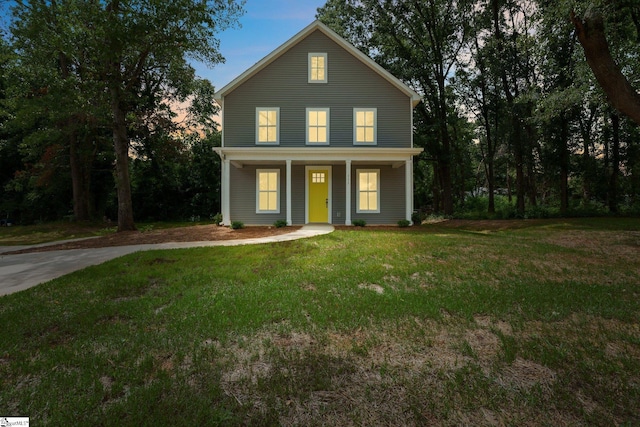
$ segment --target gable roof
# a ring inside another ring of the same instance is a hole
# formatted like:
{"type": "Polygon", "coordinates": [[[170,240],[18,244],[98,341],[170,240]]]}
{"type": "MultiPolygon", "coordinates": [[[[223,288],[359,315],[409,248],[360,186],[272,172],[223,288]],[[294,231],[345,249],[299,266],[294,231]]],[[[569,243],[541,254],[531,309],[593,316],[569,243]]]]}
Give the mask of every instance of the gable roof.
{"type": "Polygon", "coordinates": [[[421,96],[382,67],[317,19],[268,55],[259,61],[243,73],[214,94],[214,99],[220,103],[223,97],[245,82],[274,61],[313,32],[317,30],[321,32],[394,86],[410,98],[414,107],[420,102],[421,96]]]}

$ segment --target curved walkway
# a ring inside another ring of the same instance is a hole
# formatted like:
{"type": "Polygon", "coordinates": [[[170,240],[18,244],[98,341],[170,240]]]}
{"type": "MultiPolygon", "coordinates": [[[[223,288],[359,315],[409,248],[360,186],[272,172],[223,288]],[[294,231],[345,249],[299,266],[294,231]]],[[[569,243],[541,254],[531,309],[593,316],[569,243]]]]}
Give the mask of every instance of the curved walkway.
{"type": "MultiPolygon", "coordinates": [[[[235,240],[206,241],[194,242],[176,242],[156,244],[147,244],[86,249],[77,249],[30,253],[11,255],[0,255],[0,296],[20,291],[92,265],[96,265],[121,256],[135,252],[156,249],[175,249],[197,247],[220,246],[230,246],[279,242],[295,240],[330,233],[335,229],[329,225],[306,225],[300,229],[290,233],[267,237],[235,240]]],[[[0,254],[6,251],[24,249],[25,247],[0,247],[0,254]]]]}

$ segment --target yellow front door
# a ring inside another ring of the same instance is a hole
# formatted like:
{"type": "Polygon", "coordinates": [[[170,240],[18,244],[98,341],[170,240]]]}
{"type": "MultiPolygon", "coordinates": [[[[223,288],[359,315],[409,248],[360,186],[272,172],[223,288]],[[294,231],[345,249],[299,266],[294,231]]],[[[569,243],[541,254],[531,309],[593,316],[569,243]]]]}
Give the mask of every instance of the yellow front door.
{"type": "Polygon", "coordinates": [[[308,169],[308,181],[309,185],[308,192],[308,197],[309,203],[308,210],[309,222],[328,223],[329,189],[329,174],[327,169],[308,169]]]}

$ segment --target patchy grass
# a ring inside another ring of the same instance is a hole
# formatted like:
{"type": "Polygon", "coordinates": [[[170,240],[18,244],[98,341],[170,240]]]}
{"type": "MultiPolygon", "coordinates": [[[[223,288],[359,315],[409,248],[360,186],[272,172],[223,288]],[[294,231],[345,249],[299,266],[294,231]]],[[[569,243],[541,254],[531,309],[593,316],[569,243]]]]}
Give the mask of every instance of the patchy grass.
{"type": "Polygon", "coordinates": [[[0,413],[29,416],[37,425],[147,425],[171,423],[180,425],[640,425],[640,219],[587,220],[450,224],[446,222],[407,229],[340,231],[316,238],[270,245],[210,248],[137,253],[72,274],[23,292],[0,298],[0,413]]]}

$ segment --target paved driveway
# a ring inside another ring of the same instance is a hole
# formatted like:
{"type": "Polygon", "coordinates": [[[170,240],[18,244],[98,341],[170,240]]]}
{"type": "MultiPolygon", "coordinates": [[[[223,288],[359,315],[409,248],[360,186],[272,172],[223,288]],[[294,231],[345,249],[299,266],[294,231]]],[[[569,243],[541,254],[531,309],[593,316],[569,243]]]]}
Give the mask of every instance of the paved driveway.
{"type": "MultiPolygon", "coordinates": [[[[285,234],[260,238],[236,240],[193,242],[151,244],[85,249],[62,250],[11,255],[0,255],[0,295],[5,295],[26,289],[83,268],[101,263],[134,252],[155,249],[175,249],[193,247],[244,245],[288,241],[325,234],[332,232],[334,227],[325,225],[307,225],[296,231],[285,234]]],[[[5,252],[24,248],[0,246],[0,254],[5,252]]]]}

